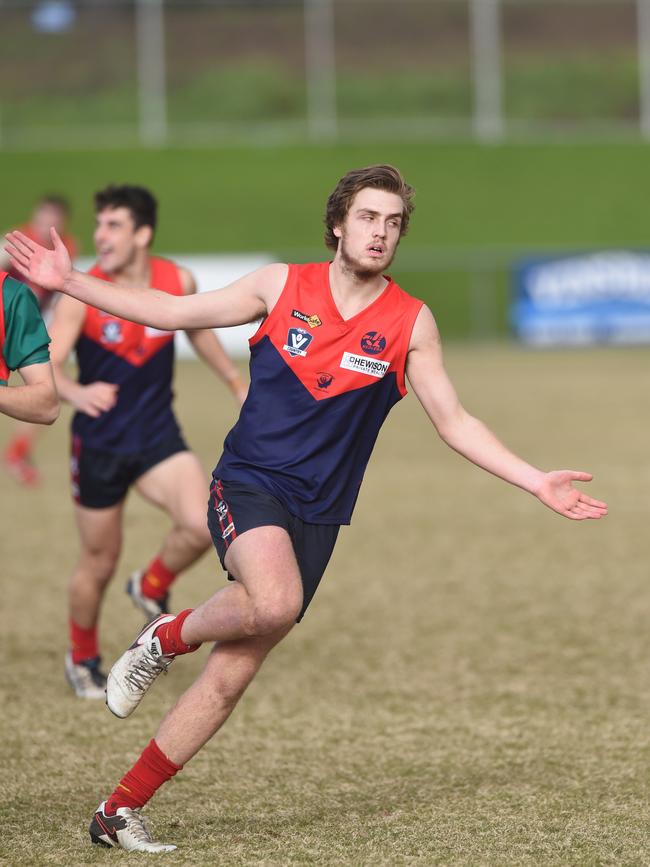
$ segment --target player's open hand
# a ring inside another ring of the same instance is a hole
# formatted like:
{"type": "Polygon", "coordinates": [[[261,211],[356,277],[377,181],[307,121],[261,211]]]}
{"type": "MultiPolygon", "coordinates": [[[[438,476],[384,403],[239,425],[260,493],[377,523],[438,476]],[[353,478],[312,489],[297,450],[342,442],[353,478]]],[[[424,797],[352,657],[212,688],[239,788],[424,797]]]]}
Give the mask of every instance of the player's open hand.
{"type": "Polygon", "coordinates": [[[577,481],[588,482],[593,478],[590,473],[566,470],[547,472],[539,489],[536,493],[541,502],[560,514],[573,520],[598,519],[606,515],[608,511],[607,504],[590,497],[575,487],[573,483],[577,481]]]}
{"type": "Polygon", "coordinates": [[[55,291],[62,289],[65,281],[72,271],[70,256],[56,230],[52,227],[50,232],[54,249],[49,250],[29,238],[18,230],[7,233],[6,238],[8,242],[5,246],[5,250],[9,254],[12,266],[29,282],[48,290],[55,291]]]}

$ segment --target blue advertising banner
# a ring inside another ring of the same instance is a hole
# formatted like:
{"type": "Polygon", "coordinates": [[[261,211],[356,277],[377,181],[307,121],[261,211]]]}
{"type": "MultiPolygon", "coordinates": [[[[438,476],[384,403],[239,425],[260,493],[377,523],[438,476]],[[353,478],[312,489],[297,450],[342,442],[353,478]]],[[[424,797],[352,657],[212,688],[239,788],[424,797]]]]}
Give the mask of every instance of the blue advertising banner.
{"type": "Polygon", "coordinates": [[[619,251],[604,251],[556,257],[534,258],[521,261],[515,268],[511,320],[516,335],[525,343],[535,346],[609,344],[637,344],[650,342],[650,253],[619,251]]]}

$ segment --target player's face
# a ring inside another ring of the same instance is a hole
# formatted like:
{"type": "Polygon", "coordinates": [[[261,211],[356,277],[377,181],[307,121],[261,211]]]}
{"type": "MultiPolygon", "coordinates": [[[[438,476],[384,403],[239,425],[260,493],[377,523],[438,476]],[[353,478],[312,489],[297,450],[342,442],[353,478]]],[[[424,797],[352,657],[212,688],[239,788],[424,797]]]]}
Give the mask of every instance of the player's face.
{"type": "Polygon", "coordinates": [[[342,226],[334,228],[334,232],[340,239],[337,254],[345,265],[359,275],[373,276],[382,273],[393,260],[400,237],[403,204],[401,198],[396,194],[372,188],[364,188],[358,192],[352,201],[349,211],[342,226]]]}
{"type": "Polygon", "coordinates": [[[125,207],[105,208],[97,214],[94,238],[98,264],[103,271],[108,274],[113,274],[121,271],[133,264],[150,243],[151,237],[150,227],[142,226],[136,229],[133,217],[129,209],[125,207]]]}
{"type": "Polygon", "coordinates": [[[66,222],[66,212],[54,204],[44,203],[35,210],[31,222],[33,228],[45,244],[50,247],[50,228],[54,227],[59,234],[65,230],[66,222]]]}

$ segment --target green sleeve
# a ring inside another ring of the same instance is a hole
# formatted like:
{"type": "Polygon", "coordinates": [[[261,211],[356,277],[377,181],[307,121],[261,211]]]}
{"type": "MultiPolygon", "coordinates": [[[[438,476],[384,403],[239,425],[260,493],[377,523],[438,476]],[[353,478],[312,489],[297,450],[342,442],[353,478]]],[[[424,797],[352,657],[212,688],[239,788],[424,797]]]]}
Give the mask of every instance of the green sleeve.
{"type": "Polygon", "coordinates": [[[2,299],[4,308],[5,328],[5,339],[3,354],[10,370],[15,370],[31,365],[49,361],[49,347],[50,339],[43,321],[36,298],[27,285],[7,276],[2,287],[2,299]]]}

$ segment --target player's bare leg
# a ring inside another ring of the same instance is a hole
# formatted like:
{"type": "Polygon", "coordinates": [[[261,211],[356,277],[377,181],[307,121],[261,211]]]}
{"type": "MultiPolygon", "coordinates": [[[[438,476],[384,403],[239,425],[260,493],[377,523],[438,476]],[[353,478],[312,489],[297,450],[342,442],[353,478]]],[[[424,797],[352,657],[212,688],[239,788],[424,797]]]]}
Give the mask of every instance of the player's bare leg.
{"type": "Polygon", "coordinates": [[[105,677],[99,669],[99,655],[97,627],[101,605],[106,588],[114,573],[120,554],[122,538],[122,520],[123,502],[111,507],[102,509],[90,509],[79,505],[75,505],[75,516],[80,537],[81,549],[79,559],[71,577],[69,588],[69,621],[71,648],[66,657],[66,675],[71,685],[79,697],[104,698],[105,677]]]}
{"type": "Polygon", "coordinates": [[[301,579],[291,540],[283,527],[265,526],[249,530],[236,538],[229,548],[225,558],[225,567],[236,580],[191,612],[183,624],[182,639],[188,644],[216,641],[236,640],[245,637],[269,635],[294,622],[301,609],[303,596],[301,579]]]}
{"type": "Polygon", "coordinates": [[[127,591],[136,605],[151,619],[167,612],[169,588],[179,573],[194,563],[207,549],[211,543],[205,516],[208,487],[206,476],[196,456],[187,450],[173,455],[155,466],[137,480],[135,487],[146,499],[166,512],[174,524],[163,542],[162,548],[146,568],[131,575],[127,587],[127,591]]]}
{"type": "Polygon", "coordinates": [[[112,668],[108,678],[107,703],[112,712],[121,717],[128,716],[138,705],[157,676],[167,669],[176,656],[194,650],[204,641],[232,642],[250,638],[263,638],[285,633],[293,624],[301,611],[303,595],[301,578],[290,538],[284,529],[272,525],[249,530],[234,540],[226,556],[226,567],[236,580],[194,611],[186,610],[176,616],[163,615],[147,626],[112,668]]]}
{"type": "Polygon", "coordinates": [[[174,763],[181,766],[191,759],[200,749],[221,727],[227,719],[273,647],[281,641],[292,628],[293,624],[269,635],[215,644],[204,670],[194,683],[181,697],[164,719],[154,738],[160,749],[174,763]]]}
{"type": "MultiPolygon", "coordinates": [[[[194,612],[160,618],[161,625],[158,629],[153,623],[149,628],[162,634],[180,621],[178,640],[188,649],[185,627],[190,635],[222,638],[213,649],[199,678],[181,697],[162,722],[157,733],[109,797],[97,808],[89,830],[93,842],[154,852],[169,850],[172,846],[154,841],[144,827],[139,812],[159,787],[177,773],[223,725],[273,647],[291,630],[302,607],[302,584],[291,541],[285,531],[277,527],[263,527],[245,532],[233,542],[226,556],[226,567],[237,580],[194,612]],[[237,634],[238,638],[223,640],[224,636],[237,634]]],[[[165,652],[166,635],[157,646],[165,652]]]]}

